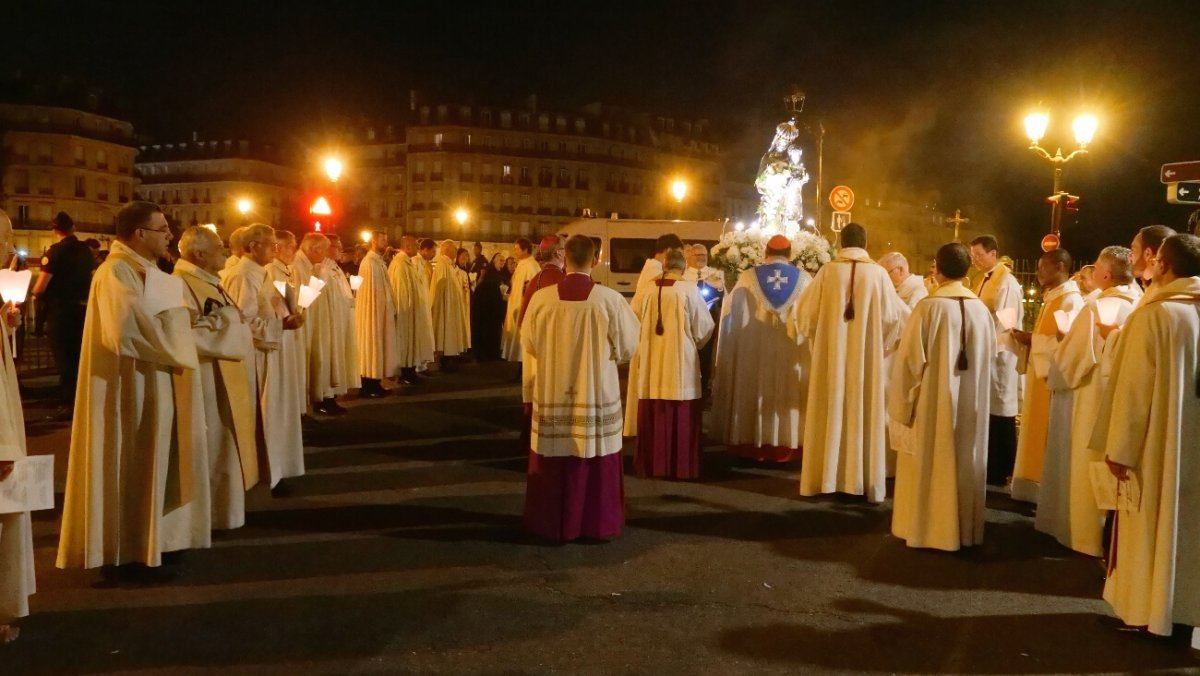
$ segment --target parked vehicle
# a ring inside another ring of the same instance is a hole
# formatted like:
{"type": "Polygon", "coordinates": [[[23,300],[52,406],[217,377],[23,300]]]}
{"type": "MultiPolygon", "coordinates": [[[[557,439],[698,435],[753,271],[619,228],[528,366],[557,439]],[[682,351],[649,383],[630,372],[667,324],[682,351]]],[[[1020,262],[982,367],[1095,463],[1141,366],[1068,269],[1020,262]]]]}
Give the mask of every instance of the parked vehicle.
{"type": "Polygon", "coordinates": [[[596,243],[600,258],[599,263],[593,271],[593,278],[599,283],[610,287],[631,298],[634,294],[637,280],[646,260],[653,257],[655,240],[661,235],[675,233],[686,244],[700,243],[710,248],[717,243],[725,227],[733,227],[724,221],[641,220],[592,218],[575,221],[564,226],[558,233],[565,237],[581,234],[591,237],[596,243]]]}

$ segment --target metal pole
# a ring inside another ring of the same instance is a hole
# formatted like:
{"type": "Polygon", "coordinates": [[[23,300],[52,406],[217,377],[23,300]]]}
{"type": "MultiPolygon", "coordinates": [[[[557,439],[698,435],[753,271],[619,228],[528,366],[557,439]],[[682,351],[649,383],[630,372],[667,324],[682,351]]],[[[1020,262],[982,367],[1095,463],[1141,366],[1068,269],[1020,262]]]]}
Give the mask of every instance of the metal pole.
{"type": "Polygon", "coordinates": [[[1053,195],[1056,198],[1052,204],[1051,223],[1051,232],[1056,235],[1060,233],[1061,219],[1063,209],[1061,184],[1062,176],[1062,166],[1056,165],[1054,171],[1053,195]]]}

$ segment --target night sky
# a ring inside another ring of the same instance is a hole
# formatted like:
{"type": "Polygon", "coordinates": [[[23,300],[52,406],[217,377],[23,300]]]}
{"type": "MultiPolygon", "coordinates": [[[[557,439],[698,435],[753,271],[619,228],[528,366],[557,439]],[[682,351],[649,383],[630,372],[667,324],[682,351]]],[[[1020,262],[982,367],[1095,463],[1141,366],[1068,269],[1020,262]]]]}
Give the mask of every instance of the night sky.
{"type": "Polygon", "coordinates": [[[1167,205],[1157,172],[1162,162],[1200,159],[1200,64],[1192,53],[1200,27],[1200,8],[1193,2],[765,2],[511,3],[391,2],[167,3],[115,2],[63,3],[41,0],[6,4],[0,58],[1,72],[41,77],[65,74],[107,91],[141,132],[161,141],[186,140],[196,130],[204,138],[298,139],[340,121],[397,118],[404,112],[411,87],[434,100],[467,100],[505,104],[537,92],[544,108],[567,108],[597,100],[675,116],[709,118],[732,153],[729,172],[749,180],[775,125],[785,118],[781,97],[793,83],[809,93],[806,115],[826,123],[826,184],[848,183],[865,197],[955,208],[1017,241],[1016,254],[1030,255],[1047,229],[1051,167],[1028,151],[1020,120],[1039,101],[1052,113],[1045,146],[1073,146],[1070,120],[1085,108],[1101,118],[1091,155],[1069,165],[1064,186],[1084,200],[1064,228],[1064,246],[1086,259],[1110,242],[1127,244],[1137,226],[1158,222],[1182,228],[1191,209],[1167,205]]]}

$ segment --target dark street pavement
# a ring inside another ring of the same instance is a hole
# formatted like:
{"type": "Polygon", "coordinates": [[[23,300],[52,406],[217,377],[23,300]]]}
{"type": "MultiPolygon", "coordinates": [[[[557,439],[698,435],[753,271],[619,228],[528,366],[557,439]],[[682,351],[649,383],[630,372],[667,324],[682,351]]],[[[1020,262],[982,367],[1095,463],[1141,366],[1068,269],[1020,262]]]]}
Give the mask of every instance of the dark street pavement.
{"type": "MultiPolygon", "coordinates": [[[[0,674],[101,673],[447,673],[645,673],[672,674],[857,673],[1049,674],[1058,673],[1199,672],[1200,662],[1185,649],[1107,627],[1100,564],[1067,551],[1033,529],[1029,509],[992,494],[985,546],[959,555],[909,550],[889,535],[890,504],[875,508],[856,498],[800,499],[795,470],[739,464],[711,447],[703,458],[703,480],[691,484],[626,478],[628,524],[624,536],[610,543],[548,546],[523,539],[519,529],[526,460],[517,440],[518,396],[509,365],[486,365],[434,379],[412,394],[351,404],[348,417],[317,422],[306,434],[308,475],[296,481],[293,496],[274,500],[262,486],[251,491],[247,527],[215,538],[213,549],[188,553],[178,580],[153,586],[106,586],[95,571],[59,571],[53,568],[59,513],[35,514],[39,589],[19,642],[0,648],[0,674]]],[[[66,429],[37,422],[34,410],[29,424],[31,452],[65,454],[66,429]]]]}

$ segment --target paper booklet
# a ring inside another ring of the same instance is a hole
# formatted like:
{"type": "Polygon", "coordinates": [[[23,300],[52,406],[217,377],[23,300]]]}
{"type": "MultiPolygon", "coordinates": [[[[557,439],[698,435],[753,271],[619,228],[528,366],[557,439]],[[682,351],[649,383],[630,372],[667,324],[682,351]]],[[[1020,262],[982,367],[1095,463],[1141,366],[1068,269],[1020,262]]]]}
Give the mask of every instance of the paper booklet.
{"type": "Polygon", "coordinates": [[[54,455],[37,455],[15,459],[13,472],[0,483],[0,514],[7,514],[50,509],[54,509],[54,455]]]}
{"type": "Polygon", "coordinates": [[[145,275],[145,288],[143,296],[143,302],[148,314],[152,316],[169,309],[186,307],[184,296],[184,284],[181,278],[169,275],[156,268],[151,267],[146,269],[145,275]]]}
{"type": "Polygon", "coordinates": [[[1062,310],[1056,310],[1053,316],[1056,322],[1058,331],[1063,334],[1068,333],[1073,322],[1080,312],[1076,310],[1070,312],[1066,312],[1062,310]]]}
{"type": "Polygon", "coordinates": [[[1000,309],[995,312],[997,319],[1004,331],[1010,331],[1016,327],[1016,320],[1017,312],[1016,308],[1009,307],[1000,309]]]}
{"type": "Polygon", "coordinates": [[[1133,471],[1129,471],[1127,480],[1118,480],[1112,473],[1105,461],[1098,461],[1089,463],[1089,471],[1095,499],[1097,507],[1102,510],[1136,512],[1140,511],[1141,495],[1141,487],[1136,475],[1133,471]]]}

